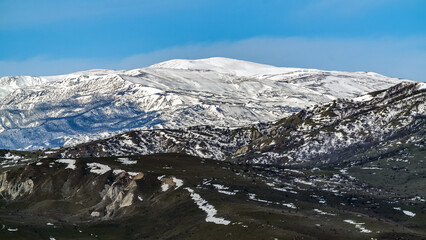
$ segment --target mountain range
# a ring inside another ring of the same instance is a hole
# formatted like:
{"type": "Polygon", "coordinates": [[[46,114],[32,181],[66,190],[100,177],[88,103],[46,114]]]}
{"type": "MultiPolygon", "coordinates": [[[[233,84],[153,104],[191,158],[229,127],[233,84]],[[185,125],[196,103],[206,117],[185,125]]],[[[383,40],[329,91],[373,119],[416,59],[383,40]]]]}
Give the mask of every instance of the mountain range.
{"type": "Polygon", "coordinates": [[[284,68],[225,58],[211,58],[198,60],[173,60],[130,71],[92,70],[64,75],[40,77],[21,76],[0,78],[0,149],[32,149],[61,147],[108,137],[120,133],[136,129],[171,129],[191,127],[201,125],[210,125],[218,127],[241,127],[249,124],[274,121],[295,113],[308,106],[329,102],[338,98],[354,98],[369,92],[385,89],[404,81],[369,72],[351,72],[324,71],[312,69],[284,68]]]}

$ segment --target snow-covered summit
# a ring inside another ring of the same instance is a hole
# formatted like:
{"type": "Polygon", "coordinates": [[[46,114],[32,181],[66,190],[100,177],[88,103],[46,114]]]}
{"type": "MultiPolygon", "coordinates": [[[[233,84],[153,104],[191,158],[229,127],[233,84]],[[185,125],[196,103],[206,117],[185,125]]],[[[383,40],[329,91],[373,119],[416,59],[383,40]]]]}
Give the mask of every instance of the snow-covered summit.
{"type": "Polygon", "coordinates": [[[119,71],[98,69],[55,76],[29,77],[0,77],[0,148],[22,148],[55,147],[107,136],[134,129],[181,128],[197,125],[210,125],[228,127],[236,127],[253,123],[277,120],[308,106],[331,101],[337,98],[354,98],[366,93],[387,88],[401,82],[402,80],[364,72],[347,72],[325,71],[310,69],[284,68],[225,58],[211,58],[198,60],[173,60],[142,68],[126,71],[119,71]]]}
{"type": "Polygon", "coordinates": [[[225,74],[230,74],[238,76],[242,76],[246,77],[264,74],[275,74],[292,72],[301,69],[293,68],[286,68],[250,62],[246,61],[227,58],[221,57],[213,57],[211,58],[194,60],[176,59],[155,64],[150,66],[149,68],[166,68],[170,69],[191,70],[199,70],[214,71],[219,72],[225,74]]]}

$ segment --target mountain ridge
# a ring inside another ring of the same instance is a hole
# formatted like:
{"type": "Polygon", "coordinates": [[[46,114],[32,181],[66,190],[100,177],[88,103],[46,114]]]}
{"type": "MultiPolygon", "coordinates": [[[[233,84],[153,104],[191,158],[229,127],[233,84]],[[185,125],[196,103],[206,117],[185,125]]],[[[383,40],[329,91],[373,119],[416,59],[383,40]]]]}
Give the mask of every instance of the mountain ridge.
{"type": "Polygon", "coordinates": [[[250,163],[277,164],[322,164],[336,161],[340,163],[349,159],[359,153],[367,151],[374,145],[382,145],[375,150],[383,149],[385,153],[387,147],[402,139],[406,142],[421,142],[425,135],[424,128],[425,124],[425,100],[426,96],[425,83],[401,83],[386,90],[371,93],[359,99],[351,100],[339,99],[327,104],[311,107],[291,116],[275,122],[258,124],[235,129],[223,128],[208,126],[199,126],[181,129],[144,130],[125,133],[106,139],[62,149],[56,152],[60,157],[67,158],[124,156],[136,154],[141,155],[160,153],[183,153],[199,157],[221,160],[227,160],[250,163]]]}
{"type": "MultiPolygon", "coordinates": [[[[59,147],[111,136],[134,129],[156,129],[167,128],[171,129],[202,125],[238,127],[251,123],[273,121],[289,115],[311,105],[327,102],[337,98],[353,98],[368,92],[387,88],[404,80],[368,73],[355,73],[335,72],[306,69],[289,69],[223,58],[214,58],[201,60],[171,60],[188,69],[176,69],[154,66],[126,71],[93,70],[48,77],[35,77],[33,81],[22,81],[22,86],[6,87],[0,88],[5,96],[0,99],[0,148],[13,149],[31,149],[59,147]]],[[[167,62],[159,64],[171,65],[167,62]]]]}

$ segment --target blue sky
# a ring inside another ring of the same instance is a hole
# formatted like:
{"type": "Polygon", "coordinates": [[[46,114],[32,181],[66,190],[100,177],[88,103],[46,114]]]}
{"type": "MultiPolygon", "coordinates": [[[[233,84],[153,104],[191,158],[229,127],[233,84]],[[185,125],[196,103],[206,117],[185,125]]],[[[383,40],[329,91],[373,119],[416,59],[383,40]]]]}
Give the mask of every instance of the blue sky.
{"type": "Polygon", "coordinates": [[[0,76],[11,75],[51,75],[95,68],[129,69],[147,66],[157,62],[175,58],[200,58],[216,56],[230,57],[280,66],[315,68],[330,70],[359,71],[374,71],[385,75],[423,81],[426,79],[426,2],[422,0],[297,0],[292,1],[276,0],[240,0],[226,1],[182,0],[178,1],[164,0],[153,1],[137,0],[42,0],[35,1],[10,0],[0,0],[0,76]]]}

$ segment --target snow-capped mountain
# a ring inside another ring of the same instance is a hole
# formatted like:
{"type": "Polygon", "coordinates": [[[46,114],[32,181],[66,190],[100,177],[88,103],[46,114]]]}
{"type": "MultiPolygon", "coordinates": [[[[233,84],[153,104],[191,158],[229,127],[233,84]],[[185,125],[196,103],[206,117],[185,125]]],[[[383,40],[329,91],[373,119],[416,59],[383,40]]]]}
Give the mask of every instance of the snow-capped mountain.
{"type": "Polygon", "coordinates": [[[372,91],[384,89],[399,83],[401,79],[389,78],[375,73],[365,72],[348,72],[326,71],[310,69],[284,68],[225,58],[211,58],[198,60],[173,60],[130,71],[92,70],[65,75],[42,77],[0,77],[0,148],[15,149],[34,149],[42,147],[57,147],[109,136],[134,129],[183,128],[198,125],[211,125],[221,127],[236,127],[259,122],[268,122],[283,118],[308,106],[331,101],[337,98],[353,98],[372,91]]]}

